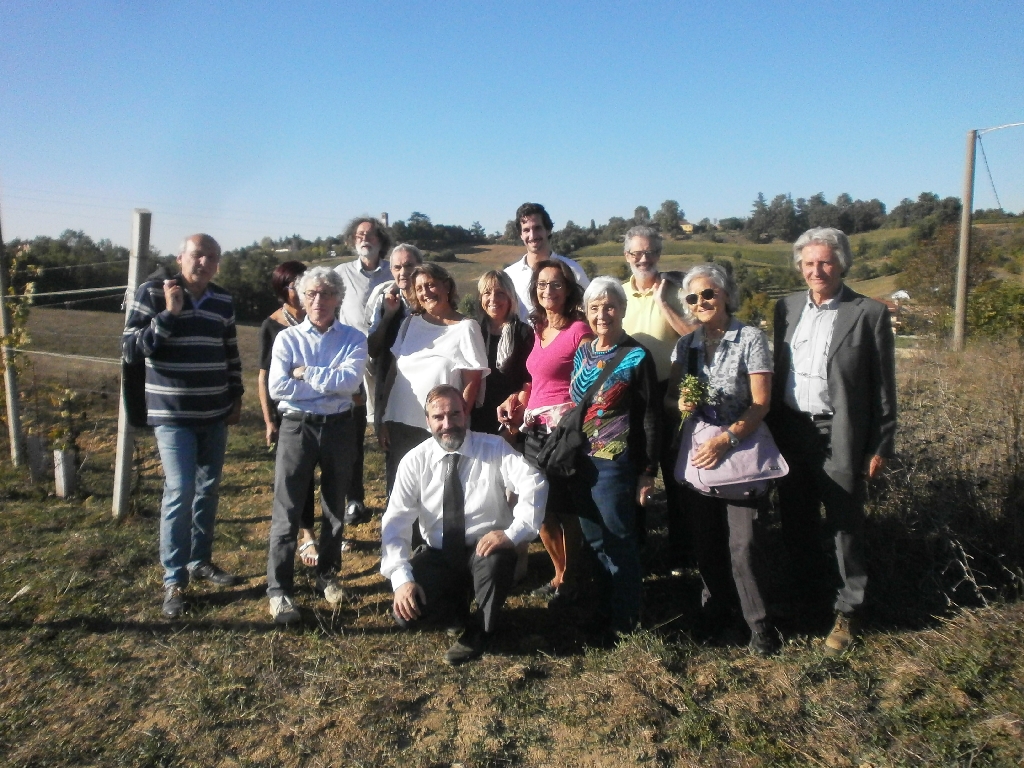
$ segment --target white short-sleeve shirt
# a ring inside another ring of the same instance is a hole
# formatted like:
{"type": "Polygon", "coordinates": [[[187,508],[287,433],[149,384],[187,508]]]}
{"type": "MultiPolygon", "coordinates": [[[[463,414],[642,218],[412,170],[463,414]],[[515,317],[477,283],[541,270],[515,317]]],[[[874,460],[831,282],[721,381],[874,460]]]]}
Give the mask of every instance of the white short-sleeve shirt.
{"type": "Polygon", "coordinates": [[[388,401],[384,421],[394,421],[425,429],[426,424],[423,406],[426,396],[433,387],[442,384],[450,384],[461,391],[464,387],[462,371],[480,370],[485,377],[489,372],[486,350],[478,322],[468,318],[452,325],[437,325],[428,322],[420,315],[414,315],[406,319],[391,350],[396,362],[396,376],[388,401]]]}

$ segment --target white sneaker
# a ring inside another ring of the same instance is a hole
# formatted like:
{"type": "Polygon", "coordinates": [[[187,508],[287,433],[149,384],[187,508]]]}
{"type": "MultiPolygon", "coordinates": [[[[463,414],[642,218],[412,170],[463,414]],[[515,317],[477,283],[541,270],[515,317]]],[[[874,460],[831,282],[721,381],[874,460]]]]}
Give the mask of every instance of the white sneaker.
{"type": "Polygon", "coordinates": [[[285,595],[269,597],[269,607],[270,613],[276,623],[285,625],[295,623],[301,620],[300,613],[289,596],[285,595]]]}

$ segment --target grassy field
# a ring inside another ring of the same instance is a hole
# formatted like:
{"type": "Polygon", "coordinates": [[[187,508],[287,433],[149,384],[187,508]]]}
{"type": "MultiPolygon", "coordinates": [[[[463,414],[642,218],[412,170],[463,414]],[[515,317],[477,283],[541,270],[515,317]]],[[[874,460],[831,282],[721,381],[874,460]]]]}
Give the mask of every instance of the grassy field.
{"type": "MultiPolygon", "coordinates": [[[[284,630],[271,625],[264,590],[273,460],[263,444],[254,387],[255,328],[239,329],[248,387],[241,427],[231,429],[215,549],[217,563],[245,577],[243,585],[228,590],[194,587],[187,617],[174,623],[161,620],[156,518],[161,477],[151,437],[138,442],[132,516],[117,524],[110,516],[115,415],[111,367],[39,357],[26,375],[26,406],[41,427],[53,417],[47,393],[68,382],[82,392],[80,496],[60,501],[10,467],[5,441],[0,469],[0,764],[15,766],[84,765],[151,766],[816,766],[1019,765],[1024,756],[1024,604],[1017,601],[1023,560],[1024,359],[1016,346],[974,346],[962,361],[932,347],[900,360],[901,425],[898,462],[872,496],[868,538],[875,604],[862,641],[845,658],[830,658],[820,648],[828,617],[782,615],[785,646],[780,656],[765,660],[713,643],[699,616],[700,579],[693,570],[674,578],[666,568],[661,496],[657,499],[647,551],[643,629],[613,649],[596,648],[571,615],[552,615],[528,592],[549,576],[539,544],[531,548],[529,578],[509,601],[505,629],[496,648],[480,662],[452,670],[439,662],[451,639],[442,632],[396,634],[389,618],[390,590],[378,574],[378,519],[352,529],[357,549],[345,555],[346,602],[335,612],[313,597],[310,575],[298,566],[297,597],[305,616],[302,627],[284,630]]],[[[35,310],[31,326],[36,348],[116,356],[120,317],[98,313],[35,310]]],[[[367,442],[368,504],[381,510],[381,454],[367,442]]],[[[772,512],[769,556],[780,588],[785,570],[772,512]]]]}
{"type": "MultiPolygon", "coordinates": [[[[733,241],[721,243],[693,239],[691,240],[669,240],[664,243],[663,256],[663,264],[692,263],[705,260],[705,255],[712,255],[716,258],[734,258],[737,253],[741,254],[741,258],[752,263],[773,266],[786,266],[791,256],[791,245],[787,243],[755,244],[739,239],[733,241]]],[[[578,260],[589,259],[597,260],[603,257],[611,257],[617,260],[622,260],[623,244],[608,242],[582,248],[574,257],[578,260]]],[[[662,268],[677,269],[676,265],[662,268]]]]}

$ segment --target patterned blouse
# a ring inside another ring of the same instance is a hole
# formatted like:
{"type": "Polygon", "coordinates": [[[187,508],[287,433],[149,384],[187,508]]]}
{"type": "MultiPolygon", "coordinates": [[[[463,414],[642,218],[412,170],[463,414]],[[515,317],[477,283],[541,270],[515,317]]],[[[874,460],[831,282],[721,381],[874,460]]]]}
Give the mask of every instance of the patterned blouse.
{"type": "Polygon", "coordinates": [[[749,374],[773,373],[773,359],[765,333],[732,317],[730,324],[711,361],[705,360],[704,329],[699,328],[678,341],[672,355],[672,363],[680,362],[684,377],[688,372],[689,349],[692,345],[697,351],[697,376],[709,384],[709,402],[701,408],[701,415],[710,422],[719,426],[727,426],[737,421],[752,403],[749,374]]]}
{"type": "Polygon", "coordinates": [[[639,474],[656,475],[661,424],[658,414],[659,403],[655,402],[656,369],[650,352],[630,336],[625,335],[619,344],[607,350],[597,351],[594,340],[579,347],[575,355],[571,385],[572,402],[580,402],[607,362],[624,346],[630,349],[611,375],[604,381],[590,404],[584,417],[583,431],[590,439],[592,457],[612,460],[628,449],[631,460],[639,474]]]}

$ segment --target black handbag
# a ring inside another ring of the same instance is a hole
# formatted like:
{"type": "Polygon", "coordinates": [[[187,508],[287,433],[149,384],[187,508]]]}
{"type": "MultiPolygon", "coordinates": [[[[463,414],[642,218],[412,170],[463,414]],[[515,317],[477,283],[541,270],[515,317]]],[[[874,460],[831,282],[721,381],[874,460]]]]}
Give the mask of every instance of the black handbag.
{"type": "MultiPolygon", "coordinates": [[[[129,356],[122,352],[121,364],[123,388],[123,402],[128,423],[132,427],[136,429],[152,429],[148,423],[148,410],[145,391],[146,375],[145,358],[140,355],[129,360],[129,356]]],[[[157,281],[161,284],[171,277],[164,266],[160,266],[146,278],[146,283],[157,281]]],[[[180,278],[176,278],[182,286],[180,278]]]]}
{"type": "Polygon", "coordinates": [[[562,418],[556,428],[547,435],[538,435],[533,432],[527,432],[526,449],[523,454],[528,461],[547,475],[566,478],[576,475],[579,469],[579,457],[589,441],[582,428],[585,414],[591,400],[601,386],[622,361],[630,348],[622,346],[611,360],[606,364],[597,378],[587,390],[579,404],[562,418]]]}

